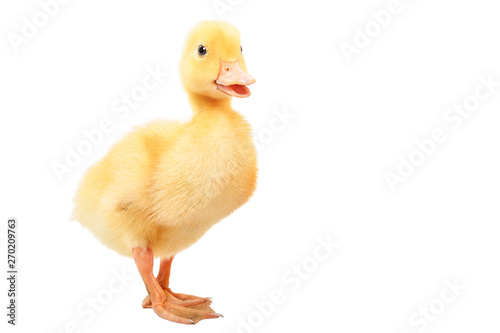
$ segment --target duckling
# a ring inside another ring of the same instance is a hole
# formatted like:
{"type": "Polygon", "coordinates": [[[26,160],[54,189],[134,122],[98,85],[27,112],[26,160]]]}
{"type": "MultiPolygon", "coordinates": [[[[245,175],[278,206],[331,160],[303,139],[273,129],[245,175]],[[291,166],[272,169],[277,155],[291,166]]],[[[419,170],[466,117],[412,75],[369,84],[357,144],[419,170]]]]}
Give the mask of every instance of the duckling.
{"type": "Polygon", "coordinates": [[[244,98],[250,96],[249,86],[256,81],[247,72],[240,42],[240,34],[232,24],[220,21],[205,21],[195,25],[188,35],[180,62],[180,76],[194,115],[188,122],[157,121],[138,127],[113,146],[105,157],[89,169],[82,179],[74,198],[73,219],[77,220],[105,245],[122,255],[132,257],[144,282],[148,294],[141,305],[145,308],[152,308],[160,318],[183,324],[194,324],[204,319],[221,317],[210,307],[212,299],[173,292],[168,286],[172,260],[176,254],[191,246],[215,224],[249,200],[256,188],[257,160],[249,123],[231,107],[231,97],[244,98]],[[156,256],[161,258],[158,276],[153,275],[153,260],[156,256]]]}

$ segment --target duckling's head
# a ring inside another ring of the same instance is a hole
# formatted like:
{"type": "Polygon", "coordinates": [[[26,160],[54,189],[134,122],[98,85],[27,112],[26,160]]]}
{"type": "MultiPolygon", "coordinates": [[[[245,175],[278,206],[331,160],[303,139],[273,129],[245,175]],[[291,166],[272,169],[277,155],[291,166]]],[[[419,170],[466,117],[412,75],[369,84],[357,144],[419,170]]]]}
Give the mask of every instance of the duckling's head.
{"type": "Polygon", "coordinates": [[[205,21],[196,25],[188,35],[180,65],[181,77],[184,88],[191,93],[216,99],[226,99],[232,96],[241,98],[250,96],[250,91],[247,86],[254,83],[255,79],[248,74],[242,52],[239,32],[233,25],[222,21],[205,21]]]}

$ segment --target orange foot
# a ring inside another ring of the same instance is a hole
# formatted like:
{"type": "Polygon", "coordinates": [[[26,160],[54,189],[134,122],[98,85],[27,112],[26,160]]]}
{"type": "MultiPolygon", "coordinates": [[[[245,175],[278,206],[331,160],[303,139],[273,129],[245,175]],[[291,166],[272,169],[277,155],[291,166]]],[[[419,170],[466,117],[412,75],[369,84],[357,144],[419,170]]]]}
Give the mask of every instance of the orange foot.
{"type": "Polygon", "coordinates": [[[157,315],[165,319],[176,322],[180,323],[189,324],[195,324],[204,319],[218,318],[223,316],[221,314],[217,313],[207,304],[201,304],[190,306],[184,306],[175,304],[168,301],[165,301],[161,303],[156,303],[151,306],[157,315]]]}
{"type": "Polygon", "coordinates": [[[143,308],[153,308],[156,314],[162,318],[175,322],[187,324],[197,324],[201,319],[206,319],[222,317],[222,315],[216,312],[210,307],[211,299],[172,292],[168,286],[171,265],[173,257],[161,260],[159,273],[156,280],[152,273],[153,259],[152,249],[148,249],[134,248],[134,258],[145,283],[148,293],[142,304],[143,308]]]}
{"type": "MultiPolygon", "coordinates": [[[[191,295],[181,294],[172,292],[169,288],[162,289],[164,290],[166,296],[166,300],[171,303],[174,304],[186,307],[199,308],[210,307],[208,306],[212,303],[212,299],[208,297],[204,298],[191,295]]],[[[142,308],[152,308],[152,304],[150,295],[147,295],[144,299],[142,303],[142,308]]]]}

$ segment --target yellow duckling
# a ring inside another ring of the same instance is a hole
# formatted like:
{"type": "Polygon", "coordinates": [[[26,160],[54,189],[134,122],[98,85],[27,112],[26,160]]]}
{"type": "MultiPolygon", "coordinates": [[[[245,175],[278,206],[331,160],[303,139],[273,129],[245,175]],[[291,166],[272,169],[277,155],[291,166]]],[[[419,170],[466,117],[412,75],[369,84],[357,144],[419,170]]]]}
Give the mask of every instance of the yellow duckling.
{"type": "Polygon", "coordinates": [[[210,307],[210,299],[171,292],[168,284],[172,259],[176,254],[192,245],[211,227],[246,202],[255,191],[257,170],[256,155],[249,123],[231,107],[231,97],[248,97],[250,92],[247,86],[256,82],[247,72],[240,44],[240,34],[232,24],[219,21],[208,21],[197,24],[188,35],[180,64],[181,79],[193,110],[193,117],[187,123],[156,121],[136,129],[111,148],[110,152],[86,173],[74,198],[75,205],[73,217],[89,230],[105,245],[123,255],[133,257],[149,294],[143,302],[143,308],[152,307],[158,316],[177,323],[194,324],[203,319],[220,317],[210,307]],[[161,257],[160,269],[157,278],[153,274],[153,257],[161,257]]]}

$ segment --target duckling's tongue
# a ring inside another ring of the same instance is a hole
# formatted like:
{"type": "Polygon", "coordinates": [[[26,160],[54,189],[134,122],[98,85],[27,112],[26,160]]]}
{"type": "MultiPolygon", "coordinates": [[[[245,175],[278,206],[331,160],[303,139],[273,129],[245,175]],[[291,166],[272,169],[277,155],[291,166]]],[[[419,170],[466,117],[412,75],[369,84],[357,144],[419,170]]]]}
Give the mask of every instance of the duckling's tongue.
{"type": "Polygon", "coordinates": [[[254,84],[255,79],[248,74],[243,71],[240,66],[238,61],[234,62],[225,62],[221,60],[221,64],[220,71],[219,75],[216,81],[217,88],[221,91],[231,96],[237,97],[241,98],[250,96],[250,91],[246,85],[254,84]]]}
{"type": "Polygon", "coordinates": [[[242,98],[247,97],[251,94],[249,89],[246,85],[242,85],[236,84],[226,86],[216,83],[219,90],[224,92],[229,95],[236,97],[242,98]]]}

